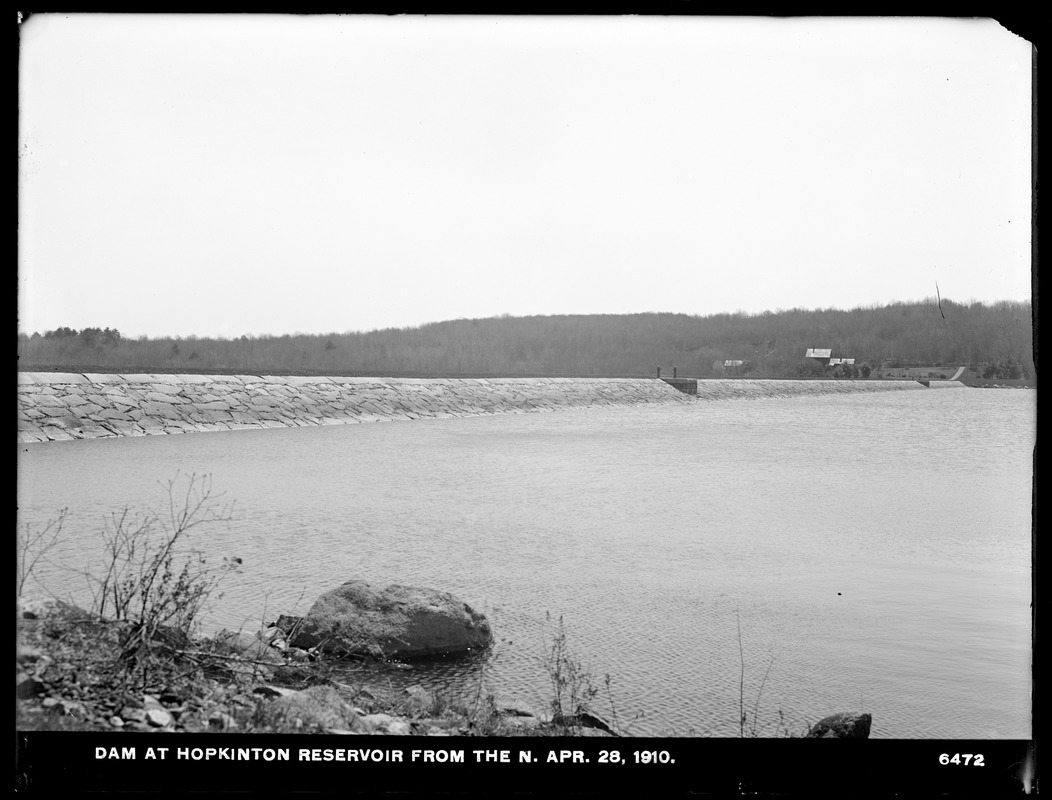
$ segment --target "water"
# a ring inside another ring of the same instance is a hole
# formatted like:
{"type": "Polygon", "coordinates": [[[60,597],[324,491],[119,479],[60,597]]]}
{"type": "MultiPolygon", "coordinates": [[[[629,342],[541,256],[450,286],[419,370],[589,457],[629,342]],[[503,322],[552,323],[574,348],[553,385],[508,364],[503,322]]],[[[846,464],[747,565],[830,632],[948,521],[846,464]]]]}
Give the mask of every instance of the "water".
{"type": "Polygon", "coordinates": [[[98,562],[98,532],[113,510],[165,508],[165,484],[178,473],[211,474],[213,489],[235,503],[231,522],[198,529],[199,543],[214,564],[224,555],[243,558],[242,572],[229,578],[205,628],[255,628],[282,613],[304,613],[317,595],[351,578],[417,584],[450,591],[489,616],[499,641],[486,659],[386,671],[393,686],[419,683],[472,697],[480,686],[544,710],[551,695],[541,657],[561,615],[571,653],[595,674],[596,708],[636,735],[737,735],[740,699],[759,734],[799,729],[829,713],[862,709],[874,715],[874,738],[1030,738],[1031,462],[1036,434],[1035,391],[958,390],[711,401],[685,406],[582,410],[537,414],[19,445],[19,525],[39,526],[68,506],[63,548],[37,570],[48,591],[83,602],[90,596],[76,571],[98,562]]]}

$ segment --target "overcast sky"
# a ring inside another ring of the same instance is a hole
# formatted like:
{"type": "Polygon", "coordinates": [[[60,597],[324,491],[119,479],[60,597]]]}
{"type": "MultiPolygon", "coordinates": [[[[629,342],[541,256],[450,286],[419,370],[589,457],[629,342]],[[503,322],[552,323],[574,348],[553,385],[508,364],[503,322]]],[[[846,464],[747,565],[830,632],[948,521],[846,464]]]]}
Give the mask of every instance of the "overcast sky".
{"type": "Polygon", "coordinates": [[[453,318],[540,314],[669,311],[693,314],[868,305],[941,295],[957,301],[1030,300],[1031,46],[993,21],[938,19],[601,18],[39,14],[20,26],[19,209],[19,329],[27,333],[60,327],[116,327],[126,336],[322,333],[410,326],[453,318]]]}

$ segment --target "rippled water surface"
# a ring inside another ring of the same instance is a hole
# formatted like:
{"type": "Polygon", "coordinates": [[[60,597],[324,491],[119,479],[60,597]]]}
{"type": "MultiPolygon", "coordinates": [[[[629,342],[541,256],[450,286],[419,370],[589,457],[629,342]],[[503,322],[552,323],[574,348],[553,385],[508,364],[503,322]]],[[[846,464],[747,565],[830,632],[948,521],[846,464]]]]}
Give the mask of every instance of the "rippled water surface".
{"type": "MultiPolygon", "coordinates": [[[[598,710],[611,714],[603,677],[608,673],[617,719],[632,735],[737,735],[742,660],[749,727],[771,736],[837,711],[864,709],[874,715],[874,738],[1030,738],[1032,463],[1036,424],[1035,391],[961,390],[709,401],[683,406],[583,410],[533,414],[19,445],[19,523],[38,527],[66,506],[65,545],[54,559],[72,571],[93,564],[105,518],[122,507],[163,511],[168,498],[162,485],[180,473],[209,473],[215,490],[235,504],[231,523],[199,530],[200,544],[213,559],[235,555],[245,562],[206,621],[208,629],[252,627],[281,613],[304,613],[317,595],[351,578],[424,585],[452,592],[488,615],[499,640],[487,660],[391,671],[389,679],[475,694],[479,685],[543,709],[551,695],[541,656],[562,616],[569,649],[596,677],[598,710]]],[[[86,600],[85,580],[58,566],[43,566],[41,580],[55,594],[86,600]]]]}

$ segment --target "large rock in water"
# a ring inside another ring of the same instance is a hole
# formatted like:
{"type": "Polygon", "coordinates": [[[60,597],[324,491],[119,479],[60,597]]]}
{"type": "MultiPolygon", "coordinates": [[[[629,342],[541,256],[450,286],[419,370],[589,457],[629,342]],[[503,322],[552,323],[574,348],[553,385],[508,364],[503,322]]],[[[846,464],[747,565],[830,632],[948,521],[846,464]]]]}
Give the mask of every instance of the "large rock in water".
{"type": "Polygon", "coordinates": [[[822,719],[811,728],[806,738],[869,738],[871,728],[872,718],[870,714],[841,713],[832,715],[822,719]]]}
{"type": "Polygon", "coordinates": [[[352,580],[319,597],[292,635],[291,644],[305,649],[315,647],[325,652],[348,656],[409,658],[460,653],[487,646],[492,640],[491,628],[485,617],[449,593],[431,589],[394,585],[378,591],[365,581],[352,580]]]}

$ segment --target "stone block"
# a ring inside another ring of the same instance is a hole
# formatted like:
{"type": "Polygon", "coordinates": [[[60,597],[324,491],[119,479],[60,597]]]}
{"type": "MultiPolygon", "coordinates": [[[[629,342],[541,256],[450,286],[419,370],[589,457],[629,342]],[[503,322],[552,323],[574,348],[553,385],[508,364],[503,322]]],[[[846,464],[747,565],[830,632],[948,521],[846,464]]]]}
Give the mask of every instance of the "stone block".
{"type": "Polygon", "coordinates": [[[65,430],[64,429],[51,426],[42,426],[41,431],[47,438],[50,441],[66,441],[78,438],[72,435],[65,430]]]}
{"type": "Polygon", "coordinates": [[[168,403],[149,401],[142,402],[142,411],[147,415],[162,420],[168,420],[179,419],[181,415],[174,405],[168,403]]]}
{"type": "Polygon", "coordinates": [[[121,384],[126,383],[122,375],[110,373],[85,373],[84,376],[91,384],[99,385],[116,384],[121,384]]]}
{"type": "Polygon", "coordinates": [[[115,433],[122,436],[142,436],[146,434],[139,426],[130,420],[114,419],[108,419],[102,424],[111,430],[115,433]]]}
{"type": "Polygon", "coordinates": [[[29,373],[34,383],[50,385],[83,384],[89,384],[90,382],[83,374],[71,373],[49,372],[43,373],[29,373]]]}

